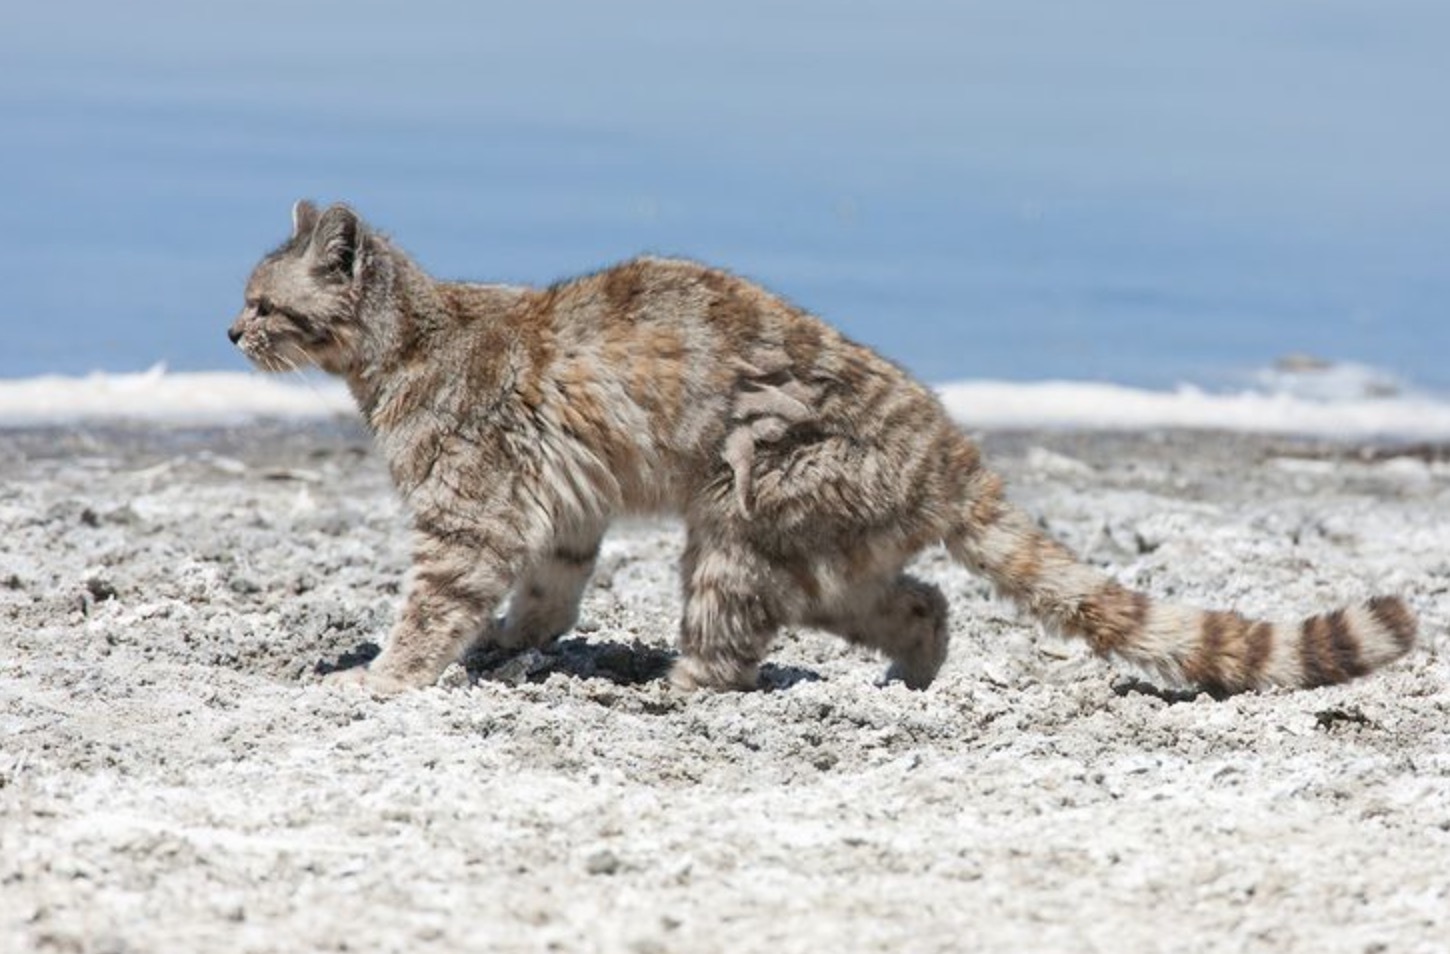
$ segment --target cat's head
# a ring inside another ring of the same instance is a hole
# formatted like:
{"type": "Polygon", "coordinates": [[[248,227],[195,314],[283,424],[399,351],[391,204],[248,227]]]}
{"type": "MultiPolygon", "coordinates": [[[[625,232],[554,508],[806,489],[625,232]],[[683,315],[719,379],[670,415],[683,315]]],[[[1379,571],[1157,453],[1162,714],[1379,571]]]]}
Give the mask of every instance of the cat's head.
{"type": "Polygon", "coordinates": [[[304,199],[294,205],[292,235],[286,243],[262,259],[247,281],[244,307],[227,334],[252,363],[264,371],[284,371],[313,366],[341,375],[356,365],[362,334],[359,311],[373,237],[358,215],[345,205],[333,205],[323,211],[304,199]]]}

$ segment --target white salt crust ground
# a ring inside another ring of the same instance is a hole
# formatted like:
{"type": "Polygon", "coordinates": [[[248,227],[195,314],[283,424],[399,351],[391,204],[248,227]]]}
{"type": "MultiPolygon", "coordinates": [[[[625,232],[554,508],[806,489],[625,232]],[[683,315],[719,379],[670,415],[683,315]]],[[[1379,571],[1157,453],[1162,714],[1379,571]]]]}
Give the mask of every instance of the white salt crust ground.
{"type": "Polygon", "coordinates": [[[1450,669],[1446,661],[1450,542],[1450,466],[1433,446],[1394,453],[1223,435],[989,435],[986,446],[1021,501],[1089,559],[1152,593],[1279,616],[1305,614],[1381,591],[1405,593],[1423,618],[1423,646],[1394,667],[1348,686],[1226,699],[1151,693],[1072,645],[1043,637],[966,573],[932,552],[917,567],[948,590],[954,614],[952,659],[929,692],[873,686],[881,664],[825,635],[786,632],[766,674],[767,692],[681,697],[659,682],[680,602],[673,573],[681,532],[668,522],[620,528],[608,539],[578,639],[553,652],[510,660],[480,655],[441,686],[385,702],[319,686],[316,670],[383,638],[394,612],[408,547],[399,509],[363,436],[334,424],[204,430],[0,431],[0,951],[1148,951],[1444,951],[1450,939],[1450,669]]]}

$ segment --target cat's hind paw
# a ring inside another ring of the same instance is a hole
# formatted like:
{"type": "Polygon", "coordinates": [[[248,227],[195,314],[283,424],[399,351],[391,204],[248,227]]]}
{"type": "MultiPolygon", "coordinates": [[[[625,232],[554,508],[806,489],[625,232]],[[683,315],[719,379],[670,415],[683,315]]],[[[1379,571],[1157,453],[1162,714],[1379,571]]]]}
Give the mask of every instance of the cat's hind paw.
{"type": "Polygon", "coordinates": [[[363,665],[331,672],[323,677],[324,685],[354,691],[361,690],[379,698],[391,697],[416,687],[395,677],[376,672],[363,665]]]}

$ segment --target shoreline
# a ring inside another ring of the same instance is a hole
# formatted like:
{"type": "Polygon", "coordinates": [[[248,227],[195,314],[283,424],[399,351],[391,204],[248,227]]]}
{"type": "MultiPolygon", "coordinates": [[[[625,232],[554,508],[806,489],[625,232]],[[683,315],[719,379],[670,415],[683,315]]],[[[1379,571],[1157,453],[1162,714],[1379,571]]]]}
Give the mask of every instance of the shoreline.
{"type": "MultiPolygon", "coordinates": [[[[347,448],[354,452],[373,453],[373,437],[354,410],[318,416],[253,416],[242,419],[193,422],[134,419],[17,422],[0,419],[0,468],[20,463],[16,455],[59,458],[99,449],[126,459],[210,450],[281,459],[300,458],[347,448]]],[[[1442,439],[1393,434],[1335,436],[1312,433],[1247,431],[1235,428],[1125,425],[1116,427],[1060,426],[972,426],[961,422],[962,429],[982,445],[990,466],[996,447],[1016,452],[1031,444],[1079,450],[1089,457],[1102,457],[1098,447],[1177,446],[1193,447],[1210,456],[1250,453],[1355,460],[1381,460],[1405,455],[1429,461],[1450,459],[1450,435],[1442,439]]]]}
{"type": "MultiPolygon", "coordinates": [[[[1189,429],[1348,441],[1450,441],[1450,396],[1411,390],[1381,380],[1374,369],[1345,364],[1320,371],[1266,373],[1234,390],[1208,390],[1188,384],[1157,390],[1093,380],[959,380],[931,384],[948,414],[964,428],[992,430],[1148,431],[1189,429]]],[[[258,372],[169,372],[161,365],[140,373],[96,373],[83,377],[50,376],[27,379],[0,379],[0,427],[119,426],[196,429],[287,421],[326,421],[355,414],[353,401],[342,382],[317,375],[269,375],[258,372]]]]}

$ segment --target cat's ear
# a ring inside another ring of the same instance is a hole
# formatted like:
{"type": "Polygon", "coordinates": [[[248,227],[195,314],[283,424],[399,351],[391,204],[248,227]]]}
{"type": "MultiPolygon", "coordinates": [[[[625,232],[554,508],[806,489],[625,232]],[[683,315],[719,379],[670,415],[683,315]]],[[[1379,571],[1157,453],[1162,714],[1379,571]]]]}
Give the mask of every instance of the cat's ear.
{"type": "Polygon", "coordinates": [[[292,235],[293,239],[310,234],[316,226],[319,216],[319,212],[315,204],[306,199],[299,199],[292,208],[292,235]]]}
{"type": "Polygon", "coordinates": [[[331,206],[318,217],[312,233],[310,252],[318,268],[342,276],[351,277],[354,273],[363,234],[363,226],[357,214],[345,205],[337,204],[331,206]]]}

